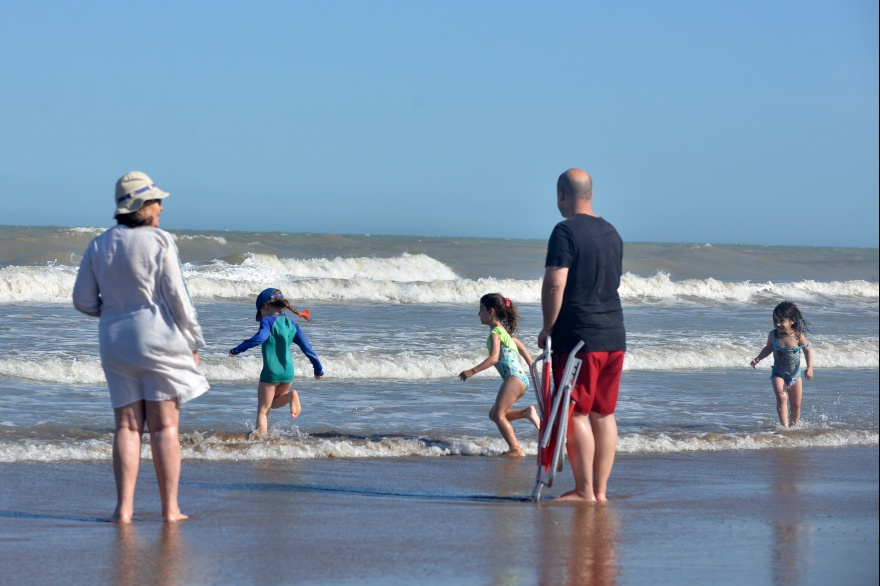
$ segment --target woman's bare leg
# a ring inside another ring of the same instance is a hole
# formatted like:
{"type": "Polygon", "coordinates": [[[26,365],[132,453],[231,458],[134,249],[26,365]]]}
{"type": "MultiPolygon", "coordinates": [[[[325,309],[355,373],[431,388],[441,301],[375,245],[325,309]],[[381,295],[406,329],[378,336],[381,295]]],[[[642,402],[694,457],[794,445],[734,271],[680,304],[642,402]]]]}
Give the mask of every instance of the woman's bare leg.
{"type": "Polygon", "coordinates": [[[115,430],[113,446],[113,465],[117,491],[117,504],[112,520],[118,523],[130,523],[133,515],[135,490],[140,460],[141,438],[144,427],[144,401],[137,401],[128,405],[114,409],[115,421],[115,430]]]}
{"type": "Polygon", "coordinates": [[[180,512],[178,501],[178,490],[181,464],[180,445],[178,432],[179,414],[179,407],[177,399],[162,401],[146,401],[146,415],[147,425],[150,431],[150,437],[154,466],[158,482],[162,507],[162,516],[166,522],[174,522],[189,518],[180,512]]]}

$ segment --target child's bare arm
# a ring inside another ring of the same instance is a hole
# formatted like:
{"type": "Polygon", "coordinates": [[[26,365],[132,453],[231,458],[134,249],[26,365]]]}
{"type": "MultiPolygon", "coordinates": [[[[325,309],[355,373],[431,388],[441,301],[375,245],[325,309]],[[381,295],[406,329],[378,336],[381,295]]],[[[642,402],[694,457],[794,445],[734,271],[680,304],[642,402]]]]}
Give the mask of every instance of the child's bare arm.
{"type": "Polygon", "coordinates": [[[460,380],[465,381],[481,371],[490,368],[496,364],[500,358],[500,339],[497,334],[492,334],[491,341],[492,339],[489,357],[471,369],[468,369],[458,374],[460,380]]]}
{"type": "Polygon", "coordinates": [[[767,343],[758,355],[757,357],[752,360],[750,364],[753,369],[757,367],[755,366],[763,359],[772,354],[772,337],[774,333],[770,332],[767,339],[767,343]]]}
{"type": "Polygon", "coordinates": [[[513,338],[514,341],[518,349],[519,353],[525,360],[528,366],[531,367],[533,360],[528,351],[522,342],[517,338],[513,338]]]}
{"type": "Polygon", "coordinates": [[[803,350],[806,361],[806,368],[804,374],[804,378],[807,380],[813,380],[813,353],[808,341],[802,333],[798,342],[800,346],[805,346],[803,350]]]}

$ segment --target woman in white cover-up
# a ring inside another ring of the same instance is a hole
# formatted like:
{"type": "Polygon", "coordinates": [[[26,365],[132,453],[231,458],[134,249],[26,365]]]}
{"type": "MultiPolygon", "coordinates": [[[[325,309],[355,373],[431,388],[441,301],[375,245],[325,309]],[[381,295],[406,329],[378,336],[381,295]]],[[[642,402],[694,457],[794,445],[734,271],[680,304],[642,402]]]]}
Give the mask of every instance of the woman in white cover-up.
{"type": "Polygon", "coordinates": [[[99,337],[102,366],[107,380],[115,416],[113,462],[117,488],[117,506],[112,520],[123,523],[130,522],[134,511],[134,494],[140,460],[141,438],[145,423],[149,429],[154,465],[159,486],[163,518],[168,522],[188,518],[180,512],[177,498],[180,470],[179,405],[204,393],[210,386],[197,367],[199,363],[198,349],[205,346],[195,310],[182,276],[178,252],[171,236],[158,228],[164,198],[170,194],[157,188],[145,173],[131,172],[119,179],[114,197],[117,225],[92,240],[85,251],[73,291],[73,304],[79,311],[100,318],[99,337]]]}

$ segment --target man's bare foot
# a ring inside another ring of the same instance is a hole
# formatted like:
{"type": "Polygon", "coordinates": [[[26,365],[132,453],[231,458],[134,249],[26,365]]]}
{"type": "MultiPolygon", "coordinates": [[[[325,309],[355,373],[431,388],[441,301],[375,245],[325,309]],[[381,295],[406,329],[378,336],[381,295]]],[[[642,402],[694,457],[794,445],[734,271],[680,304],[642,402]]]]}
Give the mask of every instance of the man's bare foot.
{"type": "Polygon", "coordinates": [[[563,495],[553,500],[562,501],[590,502],[596,502],[596,498],[592,495],[581,494],[574,490],[562,494],[563,495]]]}
{"type": "Polygon", "coordinates": [[[524,451],[521,447],[517,446],[517,447],[511,449],[503,454],[505,457],[514,458],[519,458],[527,456],[524,451]]]}
{"type": "Polygon", "coordinates": [[[301,412],[301,406],[297,391],[291,389],[291,394],[290,409],[291,417],[295,419],[301,412]]]}
{"type": "Polygon", "coordinates": [[[176,514],[167,514],[163,516],[165,522],[172,523],[182,521],[188,519],[188,515],[184,515],[178,511],[176,514]]]}
{"type": "Polygon", "coordinates": [[[541,421],[534,406],[529,406],[527,410],[526,417],[530,422],[532,422],[535,427],[540,431],[541,427],[541,421]]]}
{"type": "Polygon", "coordinates": [[[111,522],[120,524],[124,524],[131,523],[133,514],[134,512],[130,511],[121,512],[119,507],[117,507],[112,517],[111,518],[111,522]]]}

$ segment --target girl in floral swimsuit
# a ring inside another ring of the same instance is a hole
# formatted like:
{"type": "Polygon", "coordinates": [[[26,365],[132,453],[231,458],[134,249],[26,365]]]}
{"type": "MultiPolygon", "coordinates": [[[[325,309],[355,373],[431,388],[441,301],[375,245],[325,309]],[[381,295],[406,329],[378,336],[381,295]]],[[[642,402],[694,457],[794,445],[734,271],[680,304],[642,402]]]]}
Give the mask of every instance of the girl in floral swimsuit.
{"type": "Polygon", "coordinates": [[[804,332],[809,330],[809,325],[793,302],[783,301],[773,311],[774,330],[769,333],[765,347],[751,363],[753,369],[764,358],[773,353],[774,362],[771,372],[771,384],[777,399],[777,410],[781,426],[789,427],[789,397],[791,405],[791,425],[796,425],[799,419],[802,395],[802,377],[810,381],[813,377],[813,356],[809,341],[805,337],[804,332]],[[806,359],[806,370],[800,368],[800,359],[802,351],[806,359]]]}
{"type": "Polygon", "coordinates": [[[489,415],[490,419],[495,423],[510,448],[506,455],[523,457],[525,453],[519,444],[510,421],[521,419],[528,419],[539,429],[540,421],[534,406],[516,410],[511,409],[512,405],[525,394],[529,384],[528,376],[519,361],[521,355],[530,367],[533,360],[522,343],[512,335],[516,333],[518,318],[516,308],[509,299],[495,292],[481,297],[479,316],[482,323],[490,327],[491,331],[487,340],[488,358],[473,368],[461,372],[458,377],[464,382],[476,373],[494,366],[502,377],[503,381],[489,415]]]}

